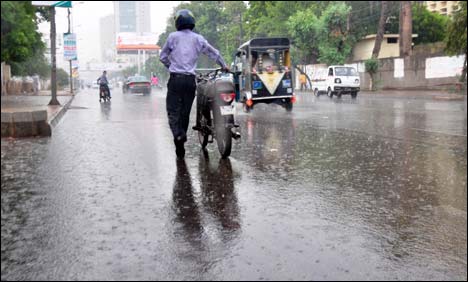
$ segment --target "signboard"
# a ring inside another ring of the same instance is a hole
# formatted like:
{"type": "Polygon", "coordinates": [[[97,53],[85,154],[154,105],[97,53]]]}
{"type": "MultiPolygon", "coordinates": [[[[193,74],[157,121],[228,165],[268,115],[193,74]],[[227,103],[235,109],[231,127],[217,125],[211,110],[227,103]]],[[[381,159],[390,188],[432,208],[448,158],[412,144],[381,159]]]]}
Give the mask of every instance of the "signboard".
{"type": "Polygon", "coordinates": [[[156,43],[158,40],[157,34],[151,33],[144,33],[140,34],[127,32],[122,32],[117,34],[116,43],[117,41],[116,49],[119,54],[124,53],[137,53],[138,50],[141,50],[157,52],[160,48],[156,43]]]}
{"type": "Polygon", "coordinates": [[[76,40],[76,34],[72,33],[64,33],[63,37],[64,39],[64,60],[68,60],[68,61],[77,59],[76,40]]]}
{"type": "Polygon", "coordinates": [[[35,6],[50,6],[57,7],[72,8],[72,1],[31,1],[32,5],[35,6]]]}
{"type": "Polygon", "coordinates": [[[79,75],[78,68],[73,68],[72,71],[72,77],[75,78],[79,77],[79,75]]]}

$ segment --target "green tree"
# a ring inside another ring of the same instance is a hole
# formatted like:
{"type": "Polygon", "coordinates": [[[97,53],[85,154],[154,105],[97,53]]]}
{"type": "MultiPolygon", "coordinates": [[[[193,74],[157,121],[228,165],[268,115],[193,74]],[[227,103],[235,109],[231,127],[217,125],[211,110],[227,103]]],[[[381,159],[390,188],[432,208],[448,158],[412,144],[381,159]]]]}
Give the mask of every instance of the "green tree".
{"type": "Polygon", "coordinates": [[[326,32],[325,37],[319,47],[320,54],[319,61],[328,64],[343,64],[350,54],[352,49],[352,45],[354,42],[353,38],[350,34],[347,22],[351,8],[344,3],[338,3],[336,4],[329,5],[320,18],[326,32]]]}
{"type": "Polygon", "coordinates": [[[372,58],[365,61],[365,67],[366,71],[370,76],[370,89],[371,91],[375,91],[376,90],[375,79],[375,75],[377,72],[379,67],[379,63],[378,59],[374,58],[372,58]]]}
{"type": "Polygon", "coordinates": [[[320,16],[322,11],[329,5],[329,1],[249,1],[249,8],[246,14],[247,28],[248,34],[250,38],[256,37],[283,36],[290,37],[290,31],[288,27],[289,18],[294,15],[299,11],[303,11],[307,9],[312,9],[315,15],[320,16]]]}
{"type": "Polygon", "coordinates": [[[44,45],[41,39],[41,35],[37,31],[37,27],[36,8],[32,6],[30,1],[1,1],[1,60],[10,64],[15,62],[18,63],[23,62],[44,50],[44,45]]]}
{"type": "Polygon", "coordinates": [[[155,56],[148,58],[145,63],[145,71],[144,75],[150,78],[152,73],[156,74],[156,76],[160,79],[160,83],[163,83],[163,81],[167,81],[169,77],[169,74],[165,66],[159,61],[159,57],[155,56]]]}
{"type": "Polygon", "coordinates": [[[465,58],[462,75],[460,78],[460,81],[466,81],[467,71],[467,2],[463,1],[460,1],[460,11],[459,11],[453,15],[453,21],[449,24],[447,29],[446,46],[446,52],[450,55],[454,55],[465,54],[465,58]]]}
{"type": "Polygon", "coordinates": [[[128,67],[124,69],[121,71],[122,75],[126,78],[126,77],[133,76],[137,73],[138,73],[138,66],[135,65],[135,66],[128,67]]]}
{"type": "Polygon", "coordinates": [[[308,63],[317,61],[328,64],[343,64],[350,54],[352,49],[352,45],[354,42],[354,38],[350,33],[348,22],[348,18],[351,8],[344,3],[331,3],[317,19],[315,8],[311,7],[304,11],[299,11],[289,18],[288,28],[294,43],[298,50],[295,54],[302,57],[301,61],[308,63]]]}
{"type": "Polygon", "coordinates": [[[220,30],[219,45],[220,51],[228,64],[232,62],[234,54],[237,49],[245,40],[245,32],[246,24],[244,23],[244,19],[247,8],[244,2],[240,1],[224,1],[222,5],[222,21],[219,26],[220,30]]]}
{"type": "Polygon", "coordinates": [[[36,50],[35,54],[24,61],[19,63],[15,62],[11,62],[12,73],[16,75],[23,76],[28,76],[39,75],[42,79],[50,78],[51,67],[43,53],[38,50],[36,50]]]}
{"type": "Polygon", "coordinates": [[[59,87],[63,88],[63,87],[68,85],[69,83],[69,74],[64,70],[60,68],[58,68],[57,71],[57,83],[59,87]]]}
{"type": "Polygon", "coordinates": [[[412,40],[415,45],[419,44],[436,42],[443,41],[445,37],[445,35],[449,21],[448,17],[441,15],[437,13],[433,13],[427,10],[426,6],[417,5],[413,5],[412,8],[413,32],[419,36],[412,40]]]}
{"type": "Polygon", "coordinates": [[[309,9],[297,12],[294,16],[292,16],[288,22],[288,28],[293,39],[294,53],[294,64],[302,64],[315,63],[318,61],[319,53],[318,43],[321,39],[324,29],[321,22],[317,17],[312,9],[309,9]]]}

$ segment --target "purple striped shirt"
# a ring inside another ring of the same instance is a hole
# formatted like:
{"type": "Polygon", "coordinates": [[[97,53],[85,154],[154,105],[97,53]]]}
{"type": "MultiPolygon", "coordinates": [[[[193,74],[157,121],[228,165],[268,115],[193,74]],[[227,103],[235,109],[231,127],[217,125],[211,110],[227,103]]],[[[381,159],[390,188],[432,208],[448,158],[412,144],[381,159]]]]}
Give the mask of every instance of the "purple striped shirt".
{"type": "Polygon", "coordinates": [[[174,32],[170,34],[160,53],[160,61],[168,68],[171,73],[191,74],[195,74],[198,57],[202,53],[214,60],[222,67],[226,67],[226,64],[219,51],[209,44],[204,37],[187,29],[174,32]]]}

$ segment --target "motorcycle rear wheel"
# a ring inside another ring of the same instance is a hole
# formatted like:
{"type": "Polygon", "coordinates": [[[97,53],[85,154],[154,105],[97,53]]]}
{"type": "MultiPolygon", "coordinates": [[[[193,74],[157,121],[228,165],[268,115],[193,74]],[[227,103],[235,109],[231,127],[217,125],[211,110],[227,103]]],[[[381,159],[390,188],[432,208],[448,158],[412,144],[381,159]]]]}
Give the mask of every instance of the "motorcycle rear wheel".
{"type": "Polygon", "coordinates": [[[214,115],[214,120],[215,128],[216,132],[215,137],[218,147],[219,152],[223,159],[230,157],[232,146],[232,134],[231,129],[226,127],[225,117],[220,114],[219,106],[215,106],[214,115]]]}
{"type": "Polygon", "coordinates": [[[219,152],[221,155],[223,159],[225,159],[229,157],[231,153],[232,145],[232,134],[231,130],[227,128],[222,128],[224,129],[218,129],[216,133],[216,139],[218,147],[219,152]]]}

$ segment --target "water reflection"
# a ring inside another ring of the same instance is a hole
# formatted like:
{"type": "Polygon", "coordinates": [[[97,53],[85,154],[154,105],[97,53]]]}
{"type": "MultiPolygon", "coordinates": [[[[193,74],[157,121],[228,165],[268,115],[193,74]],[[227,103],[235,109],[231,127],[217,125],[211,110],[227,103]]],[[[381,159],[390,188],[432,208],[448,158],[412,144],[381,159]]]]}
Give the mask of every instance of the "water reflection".
{"type": "Polygon", "coordinates": [[[271,114],[260,113],[255,116],[248,116],[246,120],[246,132],[243,133],[247,138],[249,154],[253,159],[248,161],[253,163],[260,171],[273,174],[275,178],[281,178],[288,179],[288,175],[292,172],[297,153],[295,149],[297,140],[296,131],[296,124],[293,115],[281,115],[280,119],[271,114]]]}
{"type": "Polygon", "coordinates": [[[217,167],[214,168],[207,155],[201,155],[199,162],[199,169],[200,185],[201,191],[200,196],[194,188],[191,176],[185,161],[177,161],[177,170],[173,193],[173,208],[175,212],[175,223],[180,225],[176,227],[176,235],[181,236],[189,242],[192,246],[203,249],[203,245],[214,245],[204,242],[211,238],[215,241],[221,240],[222,242],[227,243],[237,237],[240,228],[239,209],[235,189],[233,172],[231,163],[229,159],[225,160],[221,159],[217,167]]]}
{"type": "Polygon", "coordinates": [[[199,243],[203,230],[201,221],[200,212],[195,199],[191,177],[184,159],[176,162],[177,170],[173,191],[173,207],[176,215],[175,222],[180,224],[180,231],[185,239],[189,240],[192,244],[199,243]]]}
{"type": "Polygon", "coordinates": [[[109,102],[103,102],[105,103],[100,103],[101,114],[101,118],[102,116],[104,120],[110,120],[111,110],[111,103],[109,102]]]}
{"type": "Polygon", "coordinates": [[[232,167],[230,159],[220,159],[217,169],[212,167],[207,155],[206,154],[199,159],[199,172],[201,183],[202,201],[208,212],[218,221],[220,225],[217,229],[223,232],[223,235],[232,236],[232,233],[240,229],[239,214],[239,210],[237,198],[235,191],[232,167]]]}

